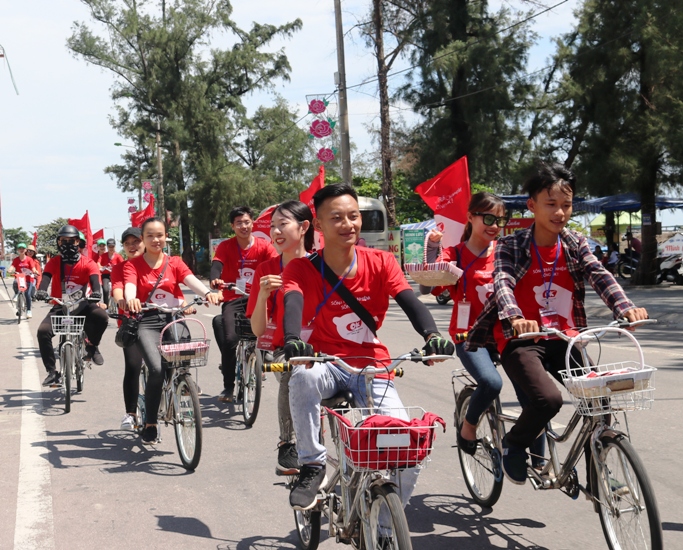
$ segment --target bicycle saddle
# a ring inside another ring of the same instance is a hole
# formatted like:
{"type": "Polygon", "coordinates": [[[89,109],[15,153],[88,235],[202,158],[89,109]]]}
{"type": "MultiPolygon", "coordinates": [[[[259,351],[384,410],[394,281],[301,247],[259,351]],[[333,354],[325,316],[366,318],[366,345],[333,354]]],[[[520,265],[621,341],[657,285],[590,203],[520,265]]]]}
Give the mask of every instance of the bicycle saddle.
{"type": "Polygon", "coordinates": [[[353,393],[347,390],[345,390],[338,393],[332,397],[328,399],[323,399],[321,402],[321,406],[333,409],[340,408],[350,408],[353,404],[353,393]]]}

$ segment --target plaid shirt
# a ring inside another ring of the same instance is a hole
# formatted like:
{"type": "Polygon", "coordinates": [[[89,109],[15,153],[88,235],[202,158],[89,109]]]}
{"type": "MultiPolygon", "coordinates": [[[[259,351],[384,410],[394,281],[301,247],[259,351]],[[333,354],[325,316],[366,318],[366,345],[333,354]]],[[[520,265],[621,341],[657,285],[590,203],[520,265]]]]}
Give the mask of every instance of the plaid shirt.
{"type": "MultiPolygon", "coordinates": [[[[513,337],[513,331],[509,319],[515,317],[524,317],[514,294],[516,283],[526,274],[532,263],[531,246],[534,226],[528,229],[521,230],[511,235],[501,238],[495,250],[494,275],[494,290],[468,334],[466,349],[473,350],[492,342],[492,328],[497,319],[501,319],[504,337],[509,339],[513,337]]],[[[585,237],[578,233],[564,228],[560,234],[560,240],[568,270],[574,281],[573,306],[573,319],[576,327],[586,327],[587,323],[584,305],[585,293],[584,277],[588,281],[609,308],[613,311],[615,318],[636,307],[627,297],[621,287],[593,254],[585,237]]]]}

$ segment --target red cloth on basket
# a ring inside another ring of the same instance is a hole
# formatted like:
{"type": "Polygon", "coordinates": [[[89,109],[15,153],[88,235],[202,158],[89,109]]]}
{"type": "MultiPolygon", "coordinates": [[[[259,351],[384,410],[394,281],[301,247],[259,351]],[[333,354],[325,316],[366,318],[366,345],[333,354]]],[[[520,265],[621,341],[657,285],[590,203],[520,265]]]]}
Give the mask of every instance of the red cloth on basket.
{"type": "Polygon", "coordinates": [[[437,423],[442,425],[444,432],[446,428],[445,420],[431,412],[425,412],[422,418],[408,421],[393,417],[379,414],[372,415],[355,426],[345,417],[333,410],[328,408],[328,412],[339,420],[344,426],[340,426],[340,436],[344,444],[346,456],[356,468],[381,470],[414,467],[424,461],[430,453],[436,436],[434,427],[437,423]],[[410,433],[410,446],[377,448],[377,435],[382,434],[405,434],[410,433]]]}

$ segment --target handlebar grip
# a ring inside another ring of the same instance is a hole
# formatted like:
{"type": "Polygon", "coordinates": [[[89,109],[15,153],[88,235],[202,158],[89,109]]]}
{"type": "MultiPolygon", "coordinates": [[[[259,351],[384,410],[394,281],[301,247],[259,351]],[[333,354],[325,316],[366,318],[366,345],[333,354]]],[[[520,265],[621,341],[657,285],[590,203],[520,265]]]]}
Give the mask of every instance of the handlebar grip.
{"type": "Polygon", "coordinates": [[[292,365],[287,362],[282,363],[264,363],[262,367],[263,372],[288,372],[292,370],[292,365]]]}
{"type": "Polygon", "coordinates": [[[399,378],[403,377],[404,373],[404,369],[401,367],[396,367],[393,371],[395,377],[399,377],[399,378]]]}

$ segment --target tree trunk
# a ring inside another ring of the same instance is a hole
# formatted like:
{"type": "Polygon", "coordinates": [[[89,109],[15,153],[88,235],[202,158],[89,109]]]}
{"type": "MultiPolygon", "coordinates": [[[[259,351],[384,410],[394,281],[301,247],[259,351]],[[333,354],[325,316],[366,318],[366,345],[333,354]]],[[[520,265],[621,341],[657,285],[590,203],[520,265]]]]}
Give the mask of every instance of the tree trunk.
{"type": "MultiPolygon", "coordinates": [[[[474,158],[472,154],[473,147],[471,131],[465,115],[467,108],[466,102],[467,98],[463,97],[468,91],[466,69],[460,65],[452,81],[451,99],[448,103],[453,132],[456,160],[467,155],[470,174],[475,173],[474,158]]],[[[454,0],[451,5],[450,22],[450,32],[452,40],[467,44],[468,40],[467,26],[469,21],[468,12],[468,0],[454,0]]]]}
{"type": "Polygon", "coordinates": [[[186,196],[186,189],[182,167],[182,156],[179,142],[175,139],[174,144],[174,153],[179,171],[177,185],[178,189],[181,193],[182,199],[178,201],[178,211],[180,220],[181,230],[180,238],[182,243],[183,250],[182,257],[183,260],[193,272],[196,272],[196,257],[193,250],[190,227],[189,211],[186,196]]]}
{"type": "Polygon", "coordinates": [[[384,46],[383,0],[373,0],[373,18],[375,30],[375,51],[378,67],[378,79],[380,106],[380,149],[382,176],[382,192],[387,210],[388,224],[392,227],[396,227],[396,215],[392,168],[391,163],[392,159],[391,140],[391,123],[389,109],[389,99],[387,77],[388,68],[386,62],[384,46]]]}

